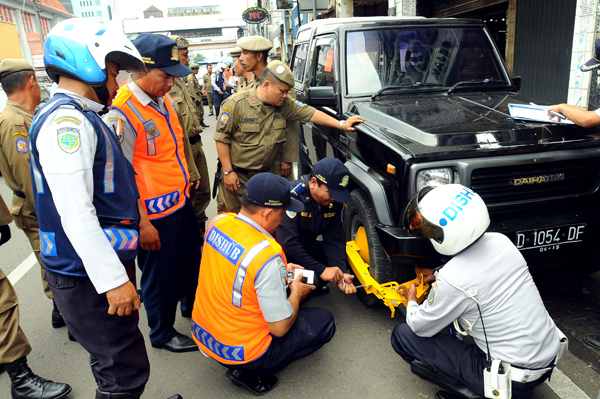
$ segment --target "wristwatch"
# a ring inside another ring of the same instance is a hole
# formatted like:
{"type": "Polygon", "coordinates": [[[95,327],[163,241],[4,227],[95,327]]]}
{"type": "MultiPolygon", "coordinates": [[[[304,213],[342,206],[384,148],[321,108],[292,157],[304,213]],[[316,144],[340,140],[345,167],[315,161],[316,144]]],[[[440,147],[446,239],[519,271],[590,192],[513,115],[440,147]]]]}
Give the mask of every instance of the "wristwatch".
{"type": "Polygon", "coordinates": [[[340,120],[339,123],[340,121],[340,127],[339,125],[340,130],[343,130],[343,126],[345,122],[344,120],[340,120]]]}
{"type": "Polygon", "coordinates": [[[226,171],[222,173],[225,175],[227,175],[234,172],[233,168],[232,170],[226,171]]]}

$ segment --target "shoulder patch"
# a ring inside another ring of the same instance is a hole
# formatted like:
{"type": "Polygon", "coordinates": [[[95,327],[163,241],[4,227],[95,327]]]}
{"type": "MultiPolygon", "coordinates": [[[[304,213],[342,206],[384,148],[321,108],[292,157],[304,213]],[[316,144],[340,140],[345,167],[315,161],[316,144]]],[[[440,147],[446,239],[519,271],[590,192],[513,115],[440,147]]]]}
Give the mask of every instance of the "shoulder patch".
{"type": "Polygon", "coordinates": [[[16,148],[19,153],[24,154],[28,152],[28,144],[27,140],[19,138],[19,139],[16,140],[16,148]]]}
{"type": "Polygon", "coordinates": [[[13,135],[13,137],[18,136],[18,135],[28,137],[28,133],[24,132],[15,132],[11,135],[13,135]]]}
{"type": "Polygon", "coordinates": [[[297,212],[292,211],[288,210],[289,211],[286,211],[287,216],[292,219],[296,217],[297,213],[297,212]]]}
{"type": "Polygon", "coordinates": [[[74,124],[79,125],[81,124],[81,120],[77,118],[70,116],[63,116],[61,117],[56,119],[53,121],[57,124],[66,123],[64,122],[69,122],[74,124]]]}
{"type": "Polygon", "coordinates": [[[276,261],[277,261],[277,265],[279,269],[282,282],[285,288],[286,286],[287,288],[287,276],[288,278],[287,270],[286,266],[283,260],[280,256],[277,256],[276,261]]]}
{"type": "Polygon", "coordinates": [[[431,289],[428,295],[427,299],[428,303],[432,304],[434,300],[435,292],[435,290],[433,289],[431,289]]]}
{"type": "Polygon", "coordinates": [[[229,112],[226,111],[222,113],[220,118],[219,119],[219,123],[222,125],[226,125],[229,120],[231,116],[229,112]]]}
{"type": "Polygon", "coordinates": [[[297,100],[294,100],[294,104],[299,105],[297,106],[304,107],[305,105],[305,104],[297,100]]]}
{"type": "Polygon", "coordinates": [[[79,149],[80,145],[80,130],[76,128],[65,127],[57,130],[57,136],[59,145],[62,150],[70,154],[75,153],[79,149]]]}

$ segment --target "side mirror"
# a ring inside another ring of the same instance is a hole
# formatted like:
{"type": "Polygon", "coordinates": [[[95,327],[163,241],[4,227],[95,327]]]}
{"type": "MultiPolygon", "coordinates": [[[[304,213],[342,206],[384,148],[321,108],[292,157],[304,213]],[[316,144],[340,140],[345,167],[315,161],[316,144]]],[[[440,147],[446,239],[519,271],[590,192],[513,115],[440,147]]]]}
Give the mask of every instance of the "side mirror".
{"type": "Polygon", "coordinates": [[[309,87],[306,99],[307,104],[312,106],[316,106],[337,107],[337,101],[333,86],[320,86],[318,87],[309,87]]]}
{"type": "Polygon", "coordinates": [[[512,83],[515,88],[517,92],[519,92],[521,88],[521,76],[515,76],[511,78],[512,83]]]}

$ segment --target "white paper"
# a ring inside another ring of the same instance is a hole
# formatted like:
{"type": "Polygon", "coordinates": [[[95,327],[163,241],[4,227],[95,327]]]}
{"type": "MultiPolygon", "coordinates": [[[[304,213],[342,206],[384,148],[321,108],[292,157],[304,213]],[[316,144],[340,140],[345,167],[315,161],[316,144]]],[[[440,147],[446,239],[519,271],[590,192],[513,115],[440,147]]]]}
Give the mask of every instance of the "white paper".
{"type": "Polygon", "coordinates": [[[314,271],[310,270],[302,269],[295,269],[294,279],[296,279],[302,272],[303,277],[306,277],[307,281],[306,280],[306,284],[313,284],[314,282],[314,271]]]}

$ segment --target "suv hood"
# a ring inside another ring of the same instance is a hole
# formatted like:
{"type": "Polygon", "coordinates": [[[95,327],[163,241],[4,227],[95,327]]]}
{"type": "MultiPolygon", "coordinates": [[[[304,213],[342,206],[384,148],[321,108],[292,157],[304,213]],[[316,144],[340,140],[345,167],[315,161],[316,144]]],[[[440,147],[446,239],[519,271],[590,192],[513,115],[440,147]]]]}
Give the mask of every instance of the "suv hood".
{"type": "Polygon", "coordinates": [[[458,92],[449,96],[444,94],[417,94],[409,96],[391,96],[375,101],[366,101],[354,102],[350,107],[351,112],[363,116],[366,124],[395,142],[407,148],[416,155],[437,152],[509,149],[513,147],[528,146],[527,151],[536,150],[538,146],[547,146],[551,144],[560,144],[557,149],[564,149],[583,146],[600,145],[600,128],[596,127],[587,129],[572,125],[518,121],[511,119],[508,107],[508,103],[527,104],[535,99],[511,92],[490,92],[464,93],[458,92]]]}

